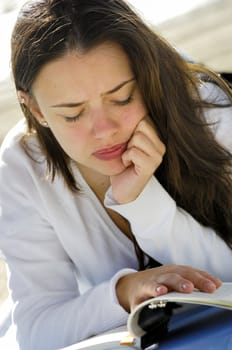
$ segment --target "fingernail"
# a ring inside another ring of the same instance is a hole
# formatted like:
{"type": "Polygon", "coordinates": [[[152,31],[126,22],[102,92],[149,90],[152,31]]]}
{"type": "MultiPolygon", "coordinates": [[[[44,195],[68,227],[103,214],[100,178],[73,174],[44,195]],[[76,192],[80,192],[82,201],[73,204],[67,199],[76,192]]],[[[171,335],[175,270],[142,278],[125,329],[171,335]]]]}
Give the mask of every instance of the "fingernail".
{"type": "Polygon", "coordinates": [[[162,286],[158,286],[156,289],[156,291],[158,294],[162,294],[167,292],[166,287],[162,286]]]}
{"type": "Polygon", "coordinates": [[[205,282],[204,286],[206,289],[211,291],[216,289],[216,287],[214,283],[210,281],[206,281],[208,282],[205,282]]]}
{"type": "Polygon", "coordinates": [[[181,284],[181,289],[184,290],[184,291],[189,289],[190,285],[191,284],[189,284],[185,282],[181,284]]]}

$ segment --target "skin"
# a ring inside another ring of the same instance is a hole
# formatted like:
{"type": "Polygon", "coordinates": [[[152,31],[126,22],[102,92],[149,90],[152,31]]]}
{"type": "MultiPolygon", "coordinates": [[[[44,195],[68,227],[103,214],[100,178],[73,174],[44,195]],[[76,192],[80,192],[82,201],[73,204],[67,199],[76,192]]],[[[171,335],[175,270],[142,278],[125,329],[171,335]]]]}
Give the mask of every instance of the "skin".
{"type": "Polygon", "coordinates": [[[127,275],[118,280],[116,291],[118,299],[125,310],[129,312],[137,305],[147,299],[157,296],[165,294],[171,291],[175,291],[185,293],[191,293],[195,287],[196,288],[204,292],[213,293],[217,288],[221,286],[221,281],[206,272],[186,266],[174,265],[167,265],[156,268],[149,269],[127,275]]]}
{"type": "MultiPolygon", "coordinates": [[[[115,45],[104,44],[84,54],[73,52],[69,53],[63,57],[44,66],[32,85],[33,99],[24,94],[23,96],[33,115],[41,122],[46,120],[57,140],[68,155],[76,161],[80,170],[89,180],[95,176],[101,174],[101,178],[108,186],[111,181],[115,198],[119,203],[126,203],[135,199],[142,190],[162,160],[165,148],[148,120],[146,108],[143,102],[132,71],[127,57],[122,49],[115,45]],[[124,143],[127,145],[125,152],[118,158],[106,161],[95,158],[94,152],[124,143]],[[61,104],[66,106],[72,103],[73,107],[53,107],[61,104]],[[77,120],[72,118],[78,115],[77,120]],[[108,93],[116,89],[114,93],[108,93]]],[[[93,190],[97,187],[96,183],[91,183],[93,190]]]]}
{"type": "MultiPolygon", "coordinates": [[[[18,92],[19,100],[23,99],[35,118],[41,123],[45,121],[64,150],[77,164],[80,171],[92,189],[103,203],[105,193],[110,184],[116,201],[120,204],[127,203],[136,199],[160,164],[165,153],[165,146],[158,137],[154,127],[151,123],[128,59],[123,50],[115,44],[104,43],[85,53],[69,52],[62,57],[47,64],[41,69],[32,86],[32,97],[22,91],[18,92]],[[109,151],[120,145],[119,154],[108,159],[102,159],[102,153],[108,157],[109,151]]],[[[144,299],[174,290],[189,293],[195,287],[207,292],[212,292],[222,284],[219,280],[203,272],[188,267],[172,266],[163,266],[158,268],[130,274],[121,278],[117,283],[116,292],[120,304],[128,311],[144,299]]]]}

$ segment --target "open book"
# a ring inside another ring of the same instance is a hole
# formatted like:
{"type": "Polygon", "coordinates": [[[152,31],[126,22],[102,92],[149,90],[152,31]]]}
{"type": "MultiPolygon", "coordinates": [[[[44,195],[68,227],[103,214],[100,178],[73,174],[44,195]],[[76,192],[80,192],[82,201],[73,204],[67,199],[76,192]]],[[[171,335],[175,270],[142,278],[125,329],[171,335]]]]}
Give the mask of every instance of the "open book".
{"type": "Polygon", "coordinates": [[[147,308],[151,310],[155,310],[166,308],[170,302],[174,303],[172,302],[183,304],[191,304],[206,305],[211,306],[220,307],[232,310],[232,283],[223,283],[221,287],[217,289],[214,293],[207,293],[195,291],[190,294],[174,292],[171,292],[167,294],[162,296],[149,299],[138,305],[132,312],[129,316],[127,325],[128,327],[128,331],[133,335],[138,337],[142,336],[145,332],[139,325],[139,319],[141,316],[141,311],[143,311],[147,308]]]}
{"type": "MultiPolygon", "coordinates": [[[[213,294],[196,291],[190,294],[171,292],[165,295],[147,300],[137,306],[131,313],[128,318],[127,327],[125,326],[102,335],[97,336],[61,350],[77,350],[81,349],[90,350],[105,350],[148,349],[155,349],[154,344],[165,338],[168,332],[168,325],[172,316],[179,313],[180,319],[182,316],[182,311],[186,306],[190,305],[189,313],[191,313],[191,305],[197,304],[198,305],[212,306],[232,310],[232,283],[223,283],[221,287],[217,289],[213,294]]],[[[230,330],[231,334],[232,320],[232,314],[231,312],[230,330]]]]}

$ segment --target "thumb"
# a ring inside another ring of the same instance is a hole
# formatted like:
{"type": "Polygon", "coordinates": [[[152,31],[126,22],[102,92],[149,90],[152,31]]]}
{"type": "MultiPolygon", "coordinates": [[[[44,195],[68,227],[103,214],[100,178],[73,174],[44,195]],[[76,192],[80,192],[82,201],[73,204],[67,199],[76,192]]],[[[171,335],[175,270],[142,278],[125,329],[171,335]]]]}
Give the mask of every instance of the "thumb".
{"type": "Polygon", "coordinates": [[[126,153],[125,152],[122,156],[122,162],[123,164],[126,168],[130,166],[131,164],[132,166],[132,161],[131,161],[126,153]]]}

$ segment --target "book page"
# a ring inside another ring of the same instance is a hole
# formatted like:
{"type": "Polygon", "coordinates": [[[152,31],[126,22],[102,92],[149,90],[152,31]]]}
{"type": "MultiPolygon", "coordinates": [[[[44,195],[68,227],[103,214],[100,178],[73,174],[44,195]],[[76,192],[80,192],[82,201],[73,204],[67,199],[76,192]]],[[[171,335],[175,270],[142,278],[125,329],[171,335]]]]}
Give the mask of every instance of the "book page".
{"type": "MultiPolygon", "coordinates": [[[[150,303],[154,304],[154,307],[160,301],[167,302],[171,301],[175,302],[190,303],[194,303],[208,305],[212,305],[225,308],[232,309],[232,283],[223,283],[221,287],[217,289],[214,293],[207,293],[198,291],[198,290],[194,291],[190,294],[174,292],[171,292],[165,295],[155,298],[150,299],[150,303]]],[[[144,303],[149,304],[149,300],[144,303]]]]}
{"type": "Polygon", "coordinates": [[[144,307],[155,308],[161,307],[165,307],[167,302],[187,303],[191,304],[206,305],[211,306],[220,307],[232,310],[232,283],[224,283],[213,293],[207,293],[196,290],[189,294],[175,292],[171,292],[162,296],[156,297],[150,299],[145,301],[137,306],[131,313],[128,318],[127,326],[130,333],[133,335],[140,337],[145,333],[138,325],[138,320],[139,314],[144,307]]]}
{"type": "Polygon", "coordinates": [[[107,332],[103,334],[96,336],[80,342],[76,344],[60,349],[58,350],[114,350],[136,350],[140,349],[140,344],[137,342],[131,344],[125,345],[120,345],[121,341],[127,337],[128,333],[126,326],[123,326],[107,332]]]}

